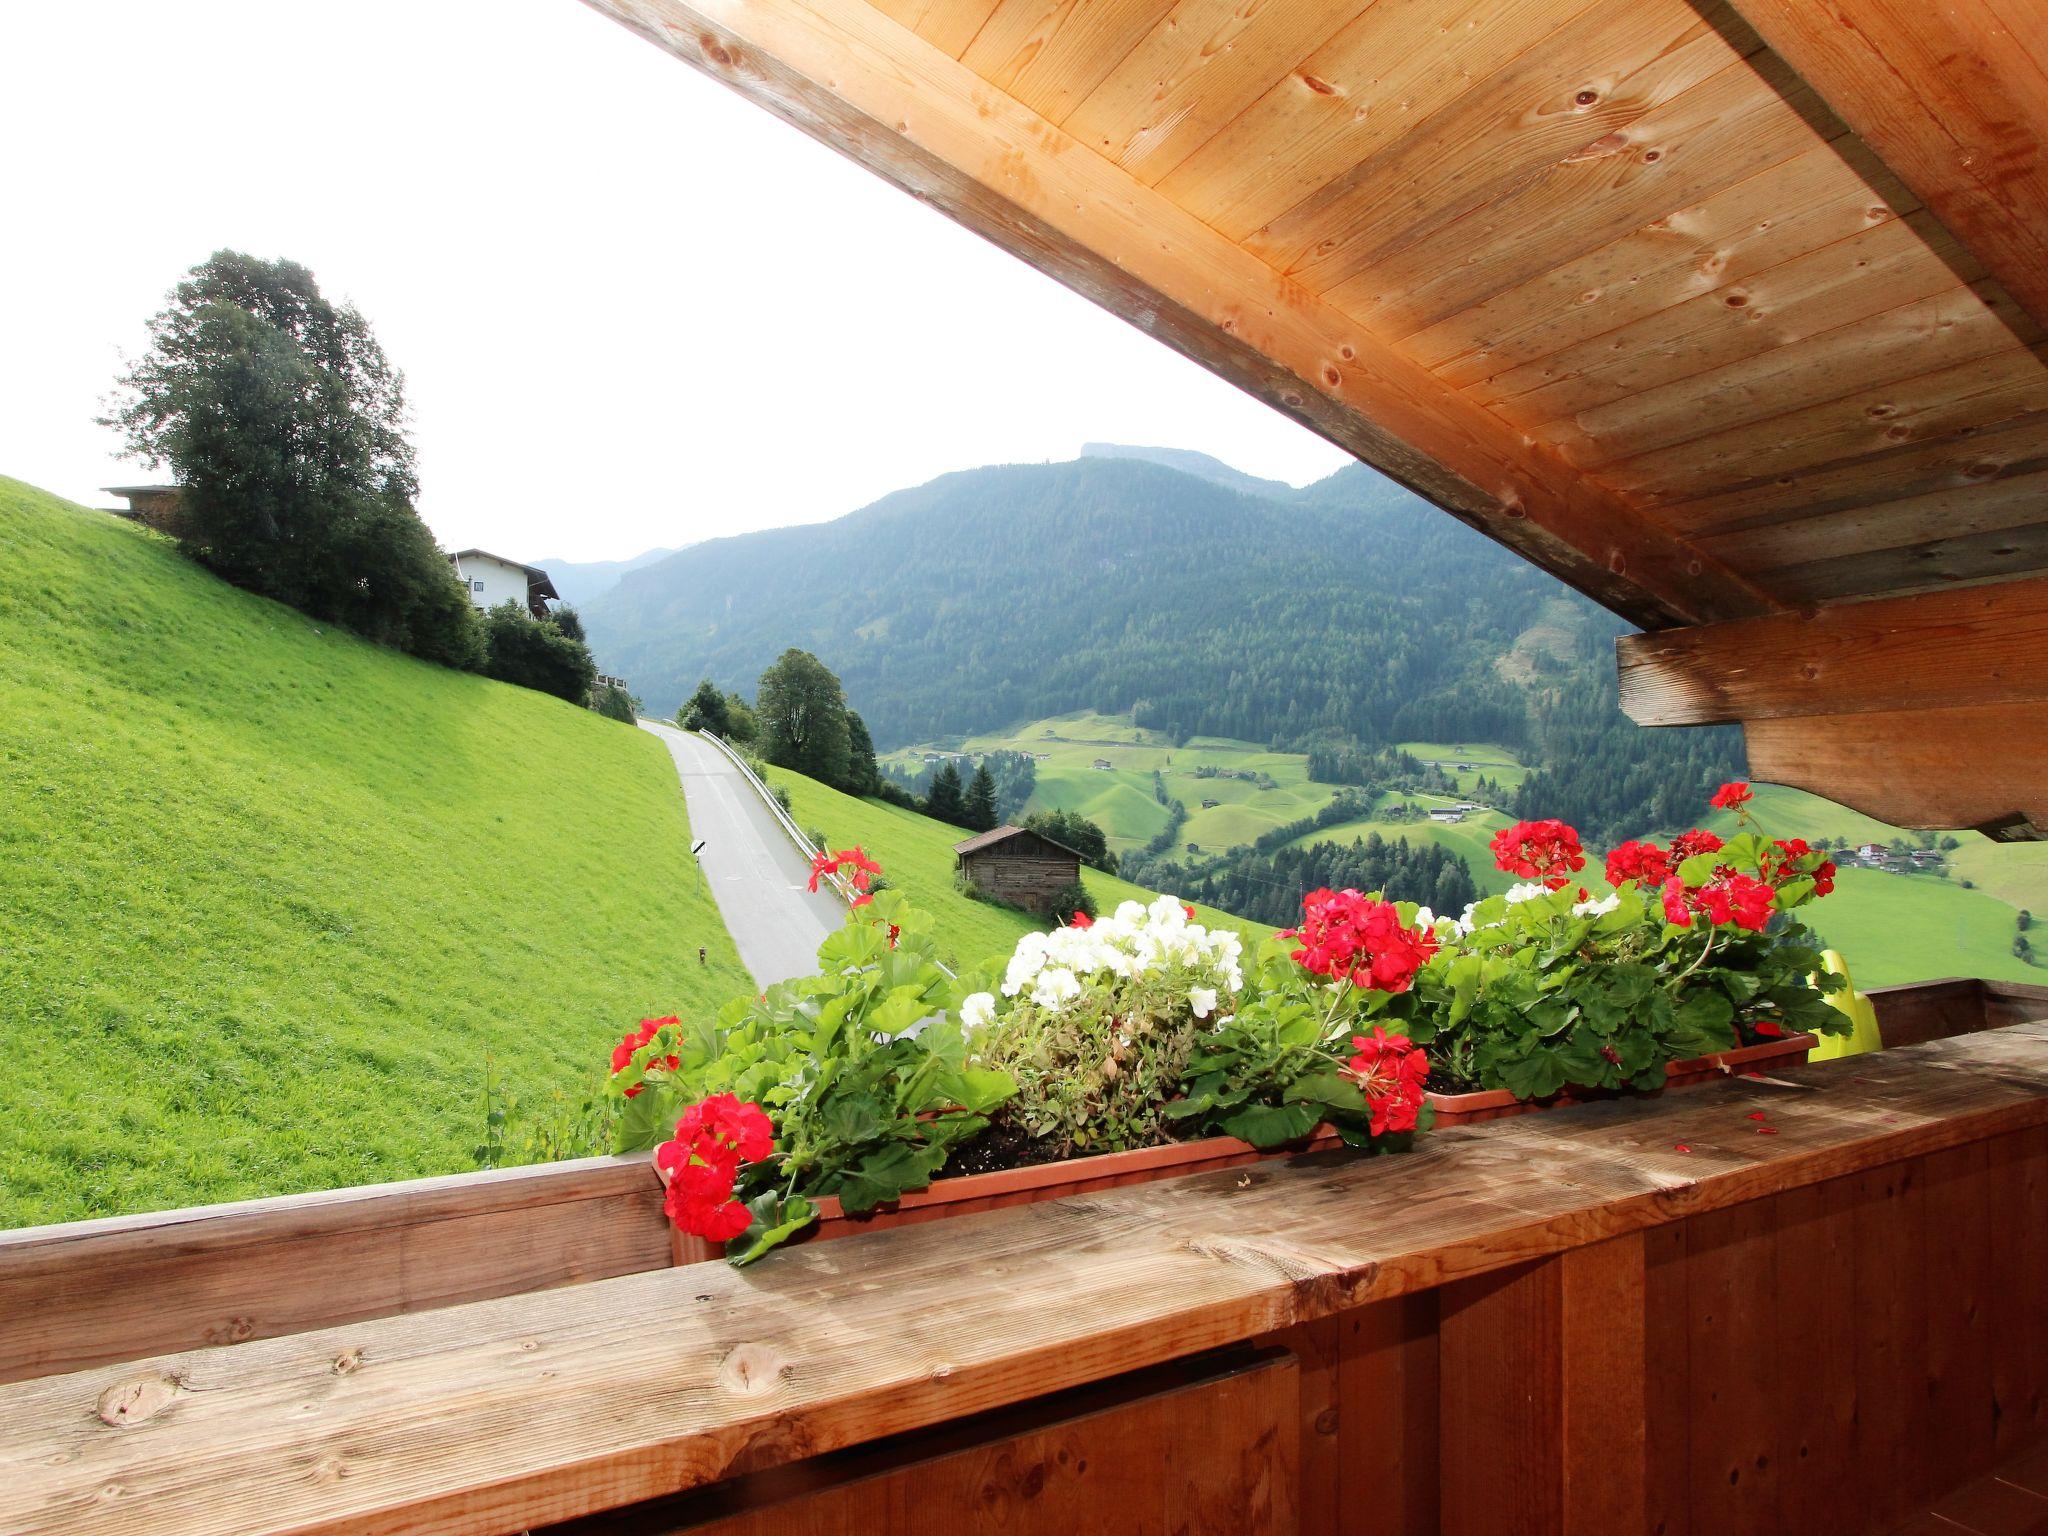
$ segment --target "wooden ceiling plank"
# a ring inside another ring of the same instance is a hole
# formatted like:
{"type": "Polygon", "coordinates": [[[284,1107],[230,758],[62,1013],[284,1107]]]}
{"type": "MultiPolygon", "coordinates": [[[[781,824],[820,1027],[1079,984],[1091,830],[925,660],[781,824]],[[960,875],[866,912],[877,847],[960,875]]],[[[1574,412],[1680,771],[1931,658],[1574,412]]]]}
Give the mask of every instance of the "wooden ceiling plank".
{"type": "Polygon", "coordinates": [[[1648,626],[1771,611],[1771,600],[1519,434],[1159,194],[859,0],[593,0],[590,4],[889,179],[1531,558],[1621,614],[1648,626]]]}
{"type": "Polygon", "coordinates": [[[1170,198],[1230,238],[1240,240],[1391,142],[1596,2],[1590,0],[1416,0],[1378,0],[1156,183],[1170,198]]]}
{"type": "Polygon", "coordinates": [[[2048,777],[2040,766],[2048,760],[2048,708],[2033,700],[2019,704],[1970,706],[1753,721],[1743,727],[1752,778],[1801,788],[1840,801],[1894,826],[1930,829],[1974,828],[2000,840],[2048,839],[2048,777]]]}
{"type": "Polygon", "coordinates": [[[996,10],[1000,0],[869,0],[880,10],[952,57],[959,58],[996,10]]]}
{"type": "Polygon", "coordinates": [[[2048,520],[2048,467],[2000,479],[1811,516],[1787,517],[1725,533],[1699,535],[1699,541],[1739,569],[1750,573],[1876,551],[1906,548],[1925,540],[1931,530],[1950,537],[2024,527],[2048,520]]]}
{"type": "MultiPolygon", "coordinates": [[[[2048,509],[2041,509],[2041,519],[2022,525],[1949,535],[1906,546],[1873,550],[1773,568],[1766,579],[1772,591],[1798,602],[1839,603],[1876,594],[1905,594],[1951,590],[1982,583],[2003,583],[2048,571],[2048,509]]],[[[2042,774],[2048,778],[2048,759],[2043,759],[2042,774]]]]}
{"type": "Polygon", "coordinates": [[[1737,62],[1742,55],[1682,0],[1607,0],[1521,55],[1448,105],[1248,237],[1245,245],[1280,270],[1321,292],[1389,253],[1406,248],[1562,161],[1626,154],[1637,120],[1737,62]]]}
{"type": "Polygon", "coordinates": [[[1555,445],[1579,466],[1592,469],[1613,461],[1750,425],[1764,426],[1774,417],[1839,398],[1845,379],[1870,387],[1896,382],[2042,340],[2042,332],[1993,282],[1977,288],[1958,287],[1696,374],[1691,374],[1535,428],[1535,437],[1555,445]]]}
{"type": "Polygon", "coordinates": [[[1407,335],[1504,291],[1534,274],[1612,241],[1667,213],[1798,157],[1827,141],[1806,115],[1811,96],[1788,74],[1789,98],[1774,87],[1770,71],[1784,67],[1765,55],[1735,65],[1636,122],[1622,152],[1564,161],[1439,233],[1375,263],[1325,296],[1387,336],[1407,335]]]}
{"type": "Polygon", "coordinates": [[[1467,388],[1787,262],[1793,258],[1897,218],[1900,212],[1844,165],[1833,144],[1823,144],[1574,257],[1401,340],[1401,348],[1454,386],[1467,388]]]}
{"type": "Polygon", "coordinates": [[[1062,122],[1117,66],[1171,8],[1173,0],[1004,0],[960,58],[968,67],[1054,124],[1062,122]]]}
{"type": "Polygon", "coordinates": [[[1787,262],[1705,292],[1687,302],[1494,377],[1467,392],[1518,421],[1538,423],[1571,416],[1667,384],[1932,297],[1956,292],[1975,275],[1959,276],[1927,242],[1946,240],[1938,225],[1924,212],[1910,220],[1890,219],[1863,229],[1837,244],[1806,251],[1787,262]]]}
{"type": "Polygon", "coordinates": [[[1898,174],[2038,322],[2048,325],[2048,161],[2041,148],[2048,135],[2048,80],[2026,50],[2043,23],[2037,6],[2016,7],[2023,45],[1994,9],[1977,0],[1732,0],[1751,25],[1898,174]]]}
{"type": "Polygon", "coordinates": [[[1868,455],[1792,473],[1743,479],[1724,491],[1693,500],[1673,500],[1659,508],[1672,525],[1697,537],[1770,525],[1784,518],[1831,514],[1914,496],[1996,483],[1999,479],[2048,469],[2048,412],[2021,416],[1982,430],[1972,427],[1932,440],[1890,444],[1868,455]]]}
{"type": "Polygon", "coordinates": [[[1242,112],[1364,8],[1364,0],[1182,0],[1079,105],[1061,126],[1151,185],[1242,112]]]}
{"type": "Polygon", "coordinates": [[[1809,615],[1789,613],[1714,625],[1622,636],[1616,640],[1620,706],[1642,725],[1677,726],[1970,705],[2005,705],[2048,700],[2048,577],[1995,586],[1831,606],[1809,615]]]}
{"type": "Polygon", "coordinates": [[[1602,467],[1601,480],[1625,494],[1689,500],[1727,489],[1735,482],[1796,473],[1906,443],[1940,438],[1968,427],[1981,429],[2048,409],[2048,369],[2035,349],[2015,347],[1975,361],[1886,386],[1856,390],[1839,399],[1751,426],[1715,434],[1602,467]]]}

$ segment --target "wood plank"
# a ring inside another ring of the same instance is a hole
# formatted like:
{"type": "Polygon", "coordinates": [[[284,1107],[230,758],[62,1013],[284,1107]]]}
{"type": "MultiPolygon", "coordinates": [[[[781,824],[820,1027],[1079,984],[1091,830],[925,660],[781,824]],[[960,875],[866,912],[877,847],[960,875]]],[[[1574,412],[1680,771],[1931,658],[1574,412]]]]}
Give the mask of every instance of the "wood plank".
{"type": "Polygon", "coordinates": [[[1993,1351],[1996,1346],[1989,1332],[1995,1291],[2016,1278],[1995,1262],[1994,1236],[1990,1225],[1993,1201],[1989,1142],[1934,1153],[1923,1161],[1926,1238],[1936,1302],[1925,1312],[1925,1347],[1930,1396],[1932,1477],[1937,1487],[1988,1473],[1997,1458],[1998,1405],[1994,1386],[1993,1351]]]}
{"type": "Polygon", "coordinates": [[[1173,0],[1003,0],[959,58],[970,70],[1056,125],[1063,121],[1170,10],[1173,0]]]}
{"type": "Polygon", "coordinates": [[[661,1191],[645,1157],[591,1159],[0,1232],[0,1314],[11,1322],[0,1334],[0,1382],[140,1355],[280,1335],[311,1328],[664,1268],[668,1261],[668,1224],[661,1210],[661,1191]]]}
{"type": "Polygon", "coordinates": [[[1925,214],[1881,221],[1835,244],[1810,250],[1737,284],[1728,284],[1638,322],[1496,376],[1474,390],[1475,397],[1532,423],[1576,416],[1637,392],[1658,389],[1919,302],[1968,292],[1967,284],[1941,255],[1946,238],[1925,214]]]}
{"type": "Polygon", "coordinates": [[[1293,1505],[1296,1363],[1283,1352],[1235,1353],[1164,1367],[887,1443],[672,1498],[548,1527],[545,1536],[895,1536],[957,1536],[964,1530],[1000,1530],[1008,1536],[1067,1536],[1082,1529],[1110,1536],[1159,1536],[1213,1530],[1291,1536],[1298,1528],[1293,1505]]]}
{"type": "Polygon", "coordinates": [[[1651,1102],[1588,1106],[1435,1134],[1406,1157],[1315,1156],[797,1248],[749,1271],[700,1265],[0,1386],[0,1529],[31,1533],[120,1518],[153,1532],[504,1531],[609,1508],[980,1412],[1244,1340],[1373,1301],[1474,1277],[1900,1159],[2048,1124],[2048,1024],[2029,1024],[1791,1072],[1769,1082],[1733,1080],[1651,1102]],[[1743,1106],[1772,1104],[1780,1136],[1755,1136],[1743,1106]],[[971,1324],[932,1296],[973,1297],[971,1324]]]}
{"type": "Polygon", "coordinates": [[[1861,1173],[1853,1212],[1858,1314],[1855,1361],[1858,1423],[1856,1478],[1866,1497],[1865,1517],[1878,1526],[1902,1517],[1937,1490],[1927,1445],[1931,1424],[1929,1382],[1925,1346],[1926,1310],[1930,1301],[1921,1163],[1915,1159],[1861,1173]]]}
{"type": "MultiPolygon", "coordinates": [[[[1345,1536],[1433,1536],[1439,1525],[1439,1298],[1436,1292],[1420,1292],[1364,1306],[1339,1316],[1343,1349],[1340,1372],[1341,1481],[1335,1530],[1345,1536]]],[[[1304,1520],[1305,1533],[1317,1529],[1304,1520]]]]}
{"type": "Polygon", "coordinates": [[[1784,517],[1729,532],[1697,534],[1699,541],[1739,568],[1754,572],[1830,557],[1910,547],[1937,530],[1947,537],[2024,527],[2048,517],[2048,470],[2036,470],[1867,506],[1803,517],[1784,517]]]}
{"type": "Polygon", "coordinates": [[[596,8],[943,209],[955,218],[1350,450],[1629,617],[1649,623],[1770,611],[1765,599],[1518,434],[1189,214],[859,0],[591,0],[596,8]]]}
{"type": "Polygon", "coordinates": [[[1704,293],[1720,290],[1809,252],[1910,214],[1918,205],[1871,159],[1844,159],[1843,149],[1861,156],[1861,146],[1846,138],[1823,144],[1655,219],[1516,284],[1403,339],[1402,349],[1462,389],[1639,321],[1704,293]]]}
{"type": "Polygon", "coordinates": [[[1991,1225],[1996,1282],[1990,1294],[1985,1331],[1998,1343],[1993,1355],[1992,1387],[1996,1408],[1995,1452],[2002,1458],[2048,1433],[2048,1315],[2044,1315],[2040,1299],[2048,1295],[2048,1134],[2036,1131],[1998,1139],[1989,1144],[1991,1225]]]}
{"type": "Polygon", "coordinates": [[[1778,1526],[1786,1532],[1867,1529],[1860,1484],[1844,1474],[1856,1465],[1857,1391],[1854,1361],[1857,1323],[1853,1180],[1837,1180],[1776,1196],[1775,1292],[1768,1300],[1773,1397],[1766,1410],[1774,1421],[1773,1455],[1778,1526]]]}
{"type": "Polygon", "coordinates": [[[1932,592],[1985,582],[2005,584],[2048,571],[2048,509],[2043,509],[2043,519],[2022,525],[1935,538],[1918,543],[1775,567],[1759,576],[1786,600],[1804,603],[1838,602],[1870,595],[1932,592]]]}
{"type": "Polygon", "coordinates": [[[1644,1524],[1651,1536],[1691,1536],[1689,1468],[1692,1403],[1689,1343],[1690,1294],[1688,1265],[1691,1223],[1680,1222],[1645,1231],[1644,1339],[1646,1362],[1645,1399],[1646,1508],[1644,1524]]]}
{"type": "Polygon", "coordinates": [[[878,9],[956,60],[979,33],[1001,0],[870,0],[878,9]]]}
{"type": "Polygon", "coordinates": [[[2048,758],[2048,715],[2035,700],[2027,702],[1754,720],[1744,723],[1745,742],[1753,778],[1825,794],[1896,826],[1932,829],[1975,828],[1997,838],[2048,838],[2048,785],[2039,768],[2048,758]]]}
{"type": "Polygon", "coordinates": [[[1620,637],[1616,642],[1620,708],[1641,725],[1703,724],[1876,711],[2048,700],[2048,578],[1837,606],[1804,617],[1788,615],[1731,624],[1620,637]]]}
{"type": "Polygon", "coordinates": [[[1377,0],[1157,183],[1166,196],[1232,240],[1242,240],[1440,110],[1594,4],[1593,0],[1431,0],[1377,0]]]}
{"type": "Polygon", "coordinates": [[[1688,1273],[1691,1410],[1689,1476],[1691,1518],[1699,1528],[1725,1536],[1745,1536],[1778,1530],[1777,1471],[1772,1459],[1779,1428],[1774,1408],[1779,1386],[1778,1359],[1771,1347],[1774,1309],[1783,1304],[1776,1269],[1776,1202],[1759,1201],[1697,1218],[1690,1224],[1688,1273]]]}
{"type": "Polygon", "coordinates": [[[1982,430],[2048,410],[2048,374],[2039,348],[2015,347],[1975,361],[1882,386],[1858,388],[1836,400],[1783,415],[1760,425],[1739,427],[1602,467],[1601,480],[1621,491],[1659,499],[1693,499],[1761,478],[1791,475],[1909,443],[1930,441],[1967,429],[1982,430]]]}
{"type": "MultiPolygon", "coordinates": [[[[2048,131],[2048,79],[2015,39],[2015,33],[1983,0],[1950,0],[1937,6],[1914,0],[1734,0],[1748,22],[1898,174],[2039,322],[2048,323],[2048,165],[2041,148],[2048,131]]],[[[2041,18],[2028,7],[2022,31],[2039,28],[2041,18]]]]}
{"type": "Polygon", "coordinates": [[[1367,7],[1364,0],[1180,0],[1063,122],[1064,128],[1147,184],[1153,184],[1229,123],[1367,7]]]}
{"type": "Polygon", "coordinates": [[[1560,161],[1603,152],[1591,147],[1622,140],[1638,119],[1737,62],[1742,55],[1683,0],[1603,0],[1594,7],[1302,201],[1245,238],[1246,247],[1315,291],[1327,291],[1384,256],[1440,230],[1560,161]]]}
{"type": "Polygon", "coordinates": [[[1360,272],[1327,290],[1326,297],[1381,333],[1398,336],[1426,327],[1666,214],[1810,152],[1838,131],[1802,86],[1767,53],[1736,64],[1642,116],[1626,131],[1553,165],[1439,232],[1378,256],[1360,272]]]}
{"type": "Polygon", "coordinates": [[[1296,1508],[1302,1536],[1336,1536],[1346,1501],[1343,1480],[1345,1442],[1340,1403],[1339,1372],[1346,1337],[1363,1308],[1295,1326],[1260,1338],[1258,1346],[1286,1351],[1297,1363],[1297,1391],[1293,1406],[1297,1452],[1296,1508]]]}
{"type": "Polygon", "coordinates": [[[1566,1532],[1605,1533],[1644,1529],[1646,1508],[1644,1277],[1644,1239],[1633,1233],[1554,1258],[1449,1286],[1440,1298],[1442,1531],[1448,1536],[1514,1530],[1532,1536],[1566,1532]]]}

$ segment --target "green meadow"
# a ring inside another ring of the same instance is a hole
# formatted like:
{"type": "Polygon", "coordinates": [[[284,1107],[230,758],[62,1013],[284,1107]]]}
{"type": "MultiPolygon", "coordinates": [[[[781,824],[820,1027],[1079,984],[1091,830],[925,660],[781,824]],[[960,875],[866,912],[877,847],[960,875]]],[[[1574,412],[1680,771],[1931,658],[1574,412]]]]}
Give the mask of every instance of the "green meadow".
{"type": "Polygon", "coordinates": [[[0,1176],[0,1225],[37,1223],[470,1169],[482,1129],[485,1061],[527,1102],[594,1086],[614,1039],[642,1015],[714,1007],[749,985],[691,856],[683,801],[669,757],[653,737],[549,697],[416,662],[219,582],[152,533],[0,478],[0,1176]]]}

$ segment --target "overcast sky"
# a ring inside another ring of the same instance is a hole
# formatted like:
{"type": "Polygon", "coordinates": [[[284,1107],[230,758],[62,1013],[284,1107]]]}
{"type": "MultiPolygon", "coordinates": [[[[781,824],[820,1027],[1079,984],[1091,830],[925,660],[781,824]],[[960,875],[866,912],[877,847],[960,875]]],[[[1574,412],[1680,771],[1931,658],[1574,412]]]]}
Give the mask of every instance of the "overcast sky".
{"type": "Polygon", "coordinates": [[[155,478],[92,419],[149,317],[184,270],[221,246],[305,262],[330,294],[355,301],[409,382],[426,517],[444,545],[479,545],[521,558],[605,559],[724,533],[831,517],[952,468],[1073,457],[1086,439],[1198,447],[1253,473],[1303,483],[1345,463],[1341,452],[572,0],[363,0],[323,7],[267,0],[96,0],[92,5],[0,5],[0,144],[0,471],[95,505],[104,485],[155,478]]]}

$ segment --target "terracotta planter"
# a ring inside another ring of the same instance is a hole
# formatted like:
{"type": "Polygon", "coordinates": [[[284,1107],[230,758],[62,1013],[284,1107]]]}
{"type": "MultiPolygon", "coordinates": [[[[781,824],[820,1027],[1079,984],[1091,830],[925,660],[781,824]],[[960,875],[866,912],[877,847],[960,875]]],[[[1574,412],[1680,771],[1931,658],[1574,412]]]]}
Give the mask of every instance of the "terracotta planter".
{"type": "MultiPolygon", "coordinates": [[[[1701,1057],[1667,1064],[1665,1089],[1679,1089],[1731,1075],[1753,1075],[1803,1063],[1816,1040],[1812,1035],[1798,1035],[1701,1057]]],[[[1644,1096],[1629,1090],[1566,1090],[1544,1100],[1521,1100],[1505,1089],[1445,1095],[1430,1092],[1425,1099],[1435,1110],[1436,1128],[1479,1122],[1603,1098],[1644,1096]]]]}
{"type": "MultiPolygon", "coordinates": [[[[819,1241],[983,1211],[1030,1204],[1076,1194],[1230,1167],[1269,1158],[1323,1150],[1343,1144],[1335,1129],[1323,1125],[1306,1142],[1265,1153],[1236,1138],[1224,1137],[1097,1155],[1017,1169],[937,1179],[925,1190],[912,1192],[862,1217],[845,1214],[836,1198],[820,1199],[820,1221],[797,1241],[819,1241]]],[[[682,1264],[722,1257],[725,1246],[671,1229],[671,1261],[682,1264]]]]}

